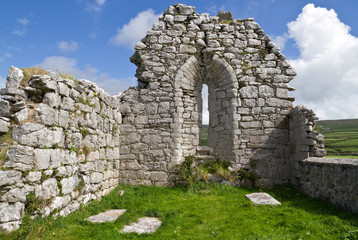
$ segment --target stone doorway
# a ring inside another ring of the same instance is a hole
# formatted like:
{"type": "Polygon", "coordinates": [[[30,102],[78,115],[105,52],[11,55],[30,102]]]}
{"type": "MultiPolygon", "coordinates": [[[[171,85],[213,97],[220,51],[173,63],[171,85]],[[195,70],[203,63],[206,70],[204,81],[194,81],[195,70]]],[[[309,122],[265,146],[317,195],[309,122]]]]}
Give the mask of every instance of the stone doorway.
{"type": "Polygon", "coordinates": [[[203,84],[207,84],[209,93],[208,100],[209,117],[208,140],[208,145],[217,157],[224,161],[235,161],[234,148],[234,140],[237,135],[234,118],[236,111],[236,106],[238,86],[234,71],[230,65],[224,60],[215,55],[207,55],[200,56],[199,60],[193,56],[189,58],[183,66],[179,70],[175,79],[176,87],[175,101],[177,109],[175,121],[178,126],[175,130],[176,155],[180,163],[185,156],[197,154],[201,129],[202,125],[202,90],[203,84]]]}

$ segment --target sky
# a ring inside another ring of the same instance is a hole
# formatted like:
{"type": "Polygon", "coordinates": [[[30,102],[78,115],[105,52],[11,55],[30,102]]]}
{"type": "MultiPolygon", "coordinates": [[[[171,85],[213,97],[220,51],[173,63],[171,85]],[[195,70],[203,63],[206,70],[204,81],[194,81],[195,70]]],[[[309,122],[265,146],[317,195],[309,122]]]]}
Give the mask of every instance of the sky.
{"type": "MultiPolygon", "coordinates": [[[[135,75],[136,66],[128,60],[134,52],[134,45],[144,37],[146,32],[166,9],[179,1],[149,0],[134,1],[110,0],[0,0],[0,88],[5,87],[7,72],[10,66],[23,67],[23,68],[36,66],[62,73],[69,73],[78,79],[84,78],[94,82],[112,95],[122,92],[131,86],[136,86],[137,82],[135,75]]],[[[293,105],[301,105],[314,110],[320,119],[337,119],[358,118],[358,23],[357,18],[358,0],[319,0],[315,1],[297,0],[207,0],[187,1],[183,0],[179,3],[195,6],[198,13],[208,13],[214,17],[219,10],[231,11],[235,19],[242,19],[253,17],[281,50],[298,74],[289,85],[295,87],[297,91],[289,93],[297,99],[293,105]]]]}

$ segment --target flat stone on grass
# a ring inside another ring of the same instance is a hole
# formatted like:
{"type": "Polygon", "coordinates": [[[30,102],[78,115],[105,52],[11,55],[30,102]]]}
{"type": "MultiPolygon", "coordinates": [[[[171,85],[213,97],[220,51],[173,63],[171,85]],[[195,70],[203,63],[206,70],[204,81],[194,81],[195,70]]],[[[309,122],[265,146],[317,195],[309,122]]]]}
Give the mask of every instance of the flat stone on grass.
{"type": "Polygon", "coordinates": [[[271,196],[269,194],[265,193],[253,193],[245,195],[249,200],[255,204],[262,205],[281,205],[281,203],[271,196]]]}
{"type": "Polygon", "coordinates": [[[110,210],[105,211],[107,212],[100,213],[96,215],[88,217],[86,220],[95,223],[99,223],[115,221],[116,219],[127,211],[126,209],[112,209],[110,210]]]}
{"type": "Polygon", "coordinates": [[[138,219],[138,222],[136,223],[132,223],[128,225],[124,226],[124,227],[121,231],[121,233],[130,233],[134,232],[139,234],[146,233],[152,233],[154,232],[161,226],[162,222],[158,218],[150,217],[145,217],[138,219]]]}

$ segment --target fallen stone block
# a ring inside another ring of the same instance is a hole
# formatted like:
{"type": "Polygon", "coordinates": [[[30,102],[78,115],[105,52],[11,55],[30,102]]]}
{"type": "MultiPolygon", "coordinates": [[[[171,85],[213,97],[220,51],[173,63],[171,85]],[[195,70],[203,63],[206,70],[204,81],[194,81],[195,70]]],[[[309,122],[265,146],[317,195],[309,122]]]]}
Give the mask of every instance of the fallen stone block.
{"type": "Polygon", "coordinates": [[[249,200],[255,204],[260,205],[281,205],[281,203],[271,196],[269,194],[265,193],[253,193],[245,195],[249,200]]]}

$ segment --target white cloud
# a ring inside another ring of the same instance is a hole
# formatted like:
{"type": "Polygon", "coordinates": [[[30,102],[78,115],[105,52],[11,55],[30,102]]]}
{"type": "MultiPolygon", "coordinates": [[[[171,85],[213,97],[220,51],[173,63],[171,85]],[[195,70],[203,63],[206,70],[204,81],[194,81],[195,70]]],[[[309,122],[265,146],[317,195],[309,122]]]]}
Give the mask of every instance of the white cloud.
{"type": "Polygon", "coordinates": [[[215,5],[208,7],[205,9],[210,13],[214,15],[215,15],[220,11],[224,11],[225,9],[225,5],[220,5],[222,6],[218,7],[215,5]]]}
{"type": "Polygon", "coordinates": [[[22,36],[27,33],[27,29],[14,29],[12,32],[13,36],[14,35],[22,36]]]}
{"type": "Polygon", "coordinates": [[[0,56],[0,62],[1,62],[5,61],[13,56],[11,53],[5,53],[1,55],[0,56]]]}
{"type": "Polygon", "coordinates": [[[29,21],[28,19],[24,17],[25,18],[21,18],[17,19],[17,22],[22,25],[25,26],[29,24],[30,23],[30,19],[29,21]]]}
{"type": "Polygon", "coordinates": [[[136,17],[131,19],[128,24],[126,24],[121,28],[117,29],[117,34],[109,40],[112,44],[120,46],[123,45],[131,47],[131,48],[145,36],[147,31],[151,29],[153,24],[157,21],[160,15],[156,15],[152,9],[149,9],[139,13],[136,17]]]}
{"type": "Polygon", "coordinates": [[[19,51],[23,50],[22,49],[15,47],[9,46],[5,47],[9,50],[19,51]]]}
{"type": "Polygon", "coordinates": [[[107,1],[105,0],[96,0],[97,4],[101,6],[102,5],[107,1]]]}
{"type": "Polygon", "coordinates": [[[25,18],[20,18],[16,20],[18,26],[12,31],[12,34],[20,36],[22,36],[27,33],[28,30],[27,27],[30,23],[30,19],[29,21],[28,19],[24,17],[25,18]]]}
{"type": "Polygon", "coordinates": [[[74,78],[79,79],[87,79],[96,83],[100,87],[112,95],[116,94],[120,91],[122,92],[127,89],[131,86],[136,86],[137,84],[135,77],[129,77],[121,79],[114,78],[105,73],[102,73],[97,69],[89,65],[83,69],[80,69],[77,65],[77,60],[72,58],[68,58],[60,56],[51,56],[45,58],[43,62],[37,65],[45,69],[48,69],[56,72],[63,73],[67,73],[71,74],[74,78]]]}
{"type": "Polygon", "coordinates": [[[57,47],[63,51],[68,52],[72,52],[77,50],[78,48],[78,43],[74,41],[66,42],[67,41],[62,41],[57,43],[57,47]]]}
{"type": "Polygon", "coordinates": [[[86,4],[85,11],[93,11],[97,12],[102,10],[102,6],[105,4],[106,0],[96,0],[93,2],[87,2],[86,4]]]}
{"type": "Polygon", "coordinates": [[[299,50],[300,54],[299,58],[294,60],[289,60],[290,64],[295,68],[297,75],[291,83],[297,89],[294,94],[296,98],[296,104],[302,104],[309,108],[313,109],[321,119],[331,119],[354,118],[358,118],[358,39],[349,33],[350,27],[341,22],[333,9],[329,10],[325,8],[316,7],[312,4],[308,4],[303,8],[302,12],[295,21],[288,23],[288,33],[290,38],[294,39],[299,50]]]}
{"type": "Polygon", "coordinates": [[[271,40],[275,45],[281,49],[281,51],[283,50],[288,39],[288,35],[286,32],[284,35],[278,36],[271,36],[271,40]]]}

